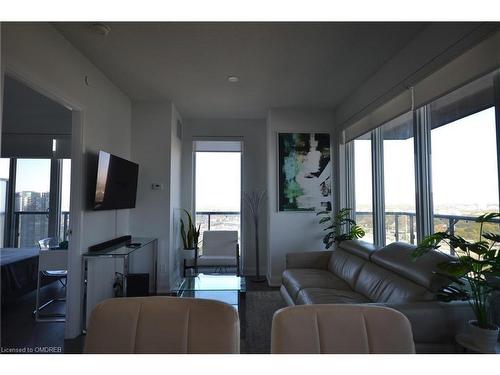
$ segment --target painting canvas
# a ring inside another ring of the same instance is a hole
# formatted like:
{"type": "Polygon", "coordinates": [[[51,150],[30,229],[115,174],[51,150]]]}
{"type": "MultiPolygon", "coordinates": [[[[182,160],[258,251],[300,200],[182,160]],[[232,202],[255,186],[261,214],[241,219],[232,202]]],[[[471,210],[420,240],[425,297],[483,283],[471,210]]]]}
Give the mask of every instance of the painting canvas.
{"type": "Polygon", "coordinates": [[[325,133],[279,133],[278,138],[279,166],[279,211],[331,211],[331,176],[330,135],[325,133]]]}

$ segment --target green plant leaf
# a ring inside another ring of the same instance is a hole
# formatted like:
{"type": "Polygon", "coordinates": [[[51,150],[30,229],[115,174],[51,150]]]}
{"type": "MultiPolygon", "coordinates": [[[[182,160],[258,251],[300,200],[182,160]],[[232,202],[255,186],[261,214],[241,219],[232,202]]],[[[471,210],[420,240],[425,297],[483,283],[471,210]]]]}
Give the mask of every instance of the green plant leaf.
{"type": "Polygon", "coordinates": [[[319,221],[320,224],[327,224],[327,226],[323,229],[326,233],[323,239],[326,249],[330,247],[336,242],[340,242],[346,240],[354,239],[363,237],[365,233],[358,225],[357,227],[355,220],[351,219],[351,208],[341,208],[333,217],[331,212],[327,211],[318,212],[317,215],[328,214],[319,221]]]}
{"type": "Polygon", "coordinates": [[[350,231],[350,234],[352,238],[362,238],[365,234],[365,232],[360,226],[356,225],[352,227],[350,231]]]}
{"type": "Polygon", "coordinates": [[[484,223],[490,221],[494,218],[498,218],[500,217],[500,213],[496,212],[491,212],[493,213],[487,213],[476,218],[476,222],[480,223],[484,223]]]}
{"type": "Polygon", "coordinates": [[[187,242],[185,230],[185,225],[183,220],[181,217],[180,221],[181,225],[180,227],[181,235],[183,243],[184,250],[185,249],[187,249],[187,242]]]}
{"type": "Polygon", "coordinates": [[[440,270],[445,272],[446,273],[451,276],[459,277],[463,277],[464,276],[471,271],[471,267],[464,263],[460,261],[449,261],[451,262],[447,262],[439,263],[437,266],[440,270]]]}
{"type": "Polygon", "coordinates": [[[322,217],[319,221],[319,224],[322,224],[328,221],[331,221],[331,217],[329,216],[324,216],[326,217],[322,217]]]}
{"type": "Polygon", "coordinates": [[[482,236],[486,239],[496,242],[500,242],[500,234],[490,233],[491,232],[486,232],[485,234],[484,232],[482,236]]]}
{"type": "Polygon", "coordinates": [[[468,243],[464,245],[463,244],[464,249],[468,249],[469,251],[474,253],[478,255],[482,255],[488,252],[489,248],[489,246],[488,242],[484,241],[481,241],[473,243],[468,243]]]}

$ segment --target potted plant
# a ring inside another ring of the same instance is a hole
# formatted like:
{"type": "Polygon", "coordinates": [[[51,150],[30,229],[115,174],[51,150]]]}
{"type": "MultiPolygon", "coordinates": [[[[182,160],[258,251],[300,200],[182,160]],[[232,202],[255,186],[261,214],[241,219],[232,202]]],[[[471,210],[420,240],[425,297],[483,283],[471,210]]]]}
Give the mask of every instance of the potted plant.
{"type": "Polygon", "coordinates": [[[181,216],[180,223],[180,229],[183,245],[184,250],[197,250],[199,241],[201,223],[197,229],[193,222],[191,214],[187,210],[183,209],[188,219],[187,226],[181,216]]]}
{"type": "Polygon", "coordinates": [[[344,208],[334,215],[329,211],[318,212],[317,214],[323,217],[319,220],[319,224],[328,224],[323,230],[327,232],[322,239],[326,249],[328,249],[335,243],[340,243],[341,241],[357,239],[361,238],[365,235],[365,231],[359,226],[356,223],[350,216],[352,209],[348,208],[344,208]]]}
{"type": "Polygon", "coordinates": [[[455,251],[456,257],[450,256],[449,260],[437,265],[438,269],[436,273],[449,278],[454,281],[459,292],[466,295],[476,319],[469,321],[469,334],[473,344],[483,352],[491,352],[495,347],[499,333],[499,327],[492,322],[490,311],[490,298],[493,291],[497,288],[494,284],[494,280],[500,275],[500,250],[494,246],[500,242],[500,234],[484,232],[484,224],[495,218],[500,218],[500,213],[489,213],[479,216],[475,221],[480,224],[478,240],[474,242],[468,241],[457,235],[446,232],[437,232],[423,239],[412,254],[412,258],[415,260],[433,250],[439,250],[442,243],[446,243],[455,251]]]}

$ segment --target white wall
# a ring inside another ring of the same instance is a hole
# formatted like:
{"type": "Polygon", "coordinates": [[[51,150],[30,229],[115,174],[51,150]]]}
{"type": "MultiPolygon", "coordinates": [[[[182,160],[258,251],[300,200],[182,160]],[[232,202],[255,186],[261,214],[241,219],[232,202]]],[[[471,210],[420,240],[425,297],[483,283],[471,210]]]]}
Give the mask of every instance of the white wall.
{"type": "Polygon", "coordinates": [[[132,157],[139,165],[139,176],[136,207],[131,216],[130,231],[138,236],[158,238],[158,292],[167,292],[169,287],[168,273],[169,265],[169,239],[170,217],[170,169],[171,155],[170,151],[171,131],[172,103],[168,101],[162,102],[150,102],[134,101],[132,105],[132,157]],[[152,183],[163,184],[163,190],[152,190],[152,183]]]}
{"type": "Polygon", "coordinates": [[[182,145],[181,140],[177,138],[176,123],[182,120],[174,105],[170,101],[158,102],[134,101],[132,105],[132,157],[139,165],[139,177],[136,209],[131,214],[131,232],[138,236],[158,238],[158,292],[167,293],[179,276],[179,243],[176,234],[178,230],[177,220],[181,197],[181,153],[182,145]],[[153,183],[162,184],[163,190],[157,190],[151,188],[153,183]]]}
{"type": "Polygon", "coordinates": [[[182,132],[178,134],[178,123],[180,123],[180,128],[183,129],[183,122],[181,116],[174,105],[172,105],[171,126],[171,138],[170,147],[171,151],[170,164],[170,205],[169,246],[169,280],[171,286],[175,284],[181,275],[181,271],[180,267],[181,261],[180,226],[180,218],[182,203],[182,187],[181,183],[182,175],[182,132]]]}
{"type": "MultiPolygon", "coordinates": [[[[191,119],[184,122],[182,160],[182,207],[192,211],[194,194],[193,185],[193,140],[197,137],[234,137],[241,138],[243,142],[242,167],[242,191],[261,190],[267,189],[266,162],[266,120],[226,119],[195,120],[191,119]]],[[[255,275],[255,250],[253,225],[250,221],[244,206],[242,205],[242,254],[243,274],[255,275]]],[[[261,274],[265,274],[267,267],[267,231],[266,210],[264,206],[262,213],[260,227],[260,266],[261,274]]]]}
{"type": "MultiPolygon", "coordinates": [[[[5,44],[6,74],[11,74],[25,83],[77,111],[82,111],[76,118],[81,118],[83,146],[82,152],[84,157],[89,153],[94,153],[101,149],[125,158],[130,159],[131,130],[131,104],[129,98],[115,86],[89,61],[48,23],[3,23],[2,28],[2,44],[5,44]],[[84,83],[87,75],[89,84],[84,83]]],[[[67,292],[68,304],[67,309],[66,338],[74,337],[80,333],[81,253],[87,250],[88,246],[129,233],[129,210],[118,211],[85,211],[81,213],[81,243],[79,248],[70,248],[70,268],[67,292]]],[[[85,207],[87,178],[85,160],[82,169],[74,171],[82,182],[81,202],[85,207]]]]}
{"type": "MultiPolygon", "coordinates": [[[[322,228],[318,223],[318,218],[314,212],[278,212],[278,192],[277,188],[278,180],[277,170],[278,164],[277,135],[282,132],[286,133],[299,132],[308,133],[315,132],[330,133],[331,139],[331,146],[336,144],[334,128],[334,110],[314,109],[271,109],[268,114],[267,125],[267,178],[269,198],[268,217],[268,224],[269,239],[268,243],[269,255],[268,281],[272,285],[279,285],[284,267],[286,254],[291,252],[325,250],[321,241],[322,237],[322,228]]],[[[332,176],[336,176],[337,160],[333,157],[336,153],[332,147],[332,176]]],[[[337,192],[333,191],[334,197],[337,192]]]]}

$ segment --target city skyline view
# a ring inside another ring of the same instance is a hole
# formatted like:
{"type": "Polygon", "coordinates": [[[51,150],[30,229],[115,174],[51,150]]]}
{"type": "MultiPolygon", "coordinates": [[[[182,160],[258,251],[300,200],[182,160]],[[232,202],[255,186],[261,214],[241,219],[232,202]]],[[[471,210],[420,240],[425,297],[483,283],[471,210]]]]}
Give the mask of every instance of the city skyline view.
{"type": "MultiPolygon", "coordinates": [[[[49,236],[49,230],[50,188],[51,159],[22,159],[17,159],[14,191],[14,213],[13,230],[15,234],[13,246],[20,247],[30,247],[37,246],[38,241],[49,236]]],[[[61,171],[61,199],[59,203],[61,212],[60,227],[54,235],[59,236],[61,240],[66,238],[66,231],[69,225],[70,193],[71,159],[63,159],[61,171]]],[[[9,181],[10,159],[3,157],[0,161],[0,180],[9,181]]],[[[0,239],[3,243],[4,238],[3,227],[5,221],[6,199],[6,187],[5,182],[2,188],[4,193],[0,212],[2,228],[0,239]]]]}

